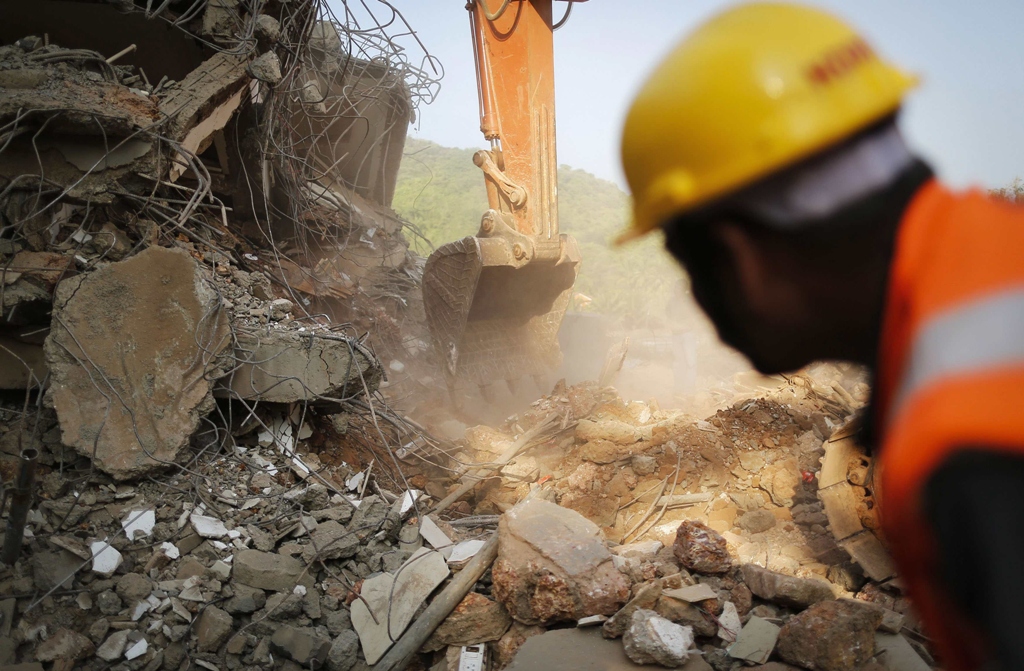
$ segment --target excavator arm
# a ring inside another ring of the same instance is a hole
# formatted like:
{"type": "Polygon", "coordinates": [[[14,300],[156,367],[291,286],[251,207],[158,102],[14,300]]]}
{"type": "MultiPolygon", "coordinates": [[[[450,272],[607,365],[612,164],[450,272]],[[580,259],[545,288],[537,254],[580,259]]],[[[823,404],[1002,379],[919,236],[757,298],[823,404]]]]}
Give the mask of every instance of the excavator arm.
{"type": "Polygon", "coordinates": [[[474,0],[468,3],[479,94],[481,130],[491,146],[474,154],[474,164],[480,168],[487,189],[488,209],[483,214],[478,234],[437,248],[425,265],[423,288],[427,320],[449,389],[472,383],[486,391],[490,384],[504,379],[514,391],[517,379],[530,375],[541,384],[562,361],[557,336],[579,268],[580,254],[573,238],[558,231],[552,0],[474,0]]]}

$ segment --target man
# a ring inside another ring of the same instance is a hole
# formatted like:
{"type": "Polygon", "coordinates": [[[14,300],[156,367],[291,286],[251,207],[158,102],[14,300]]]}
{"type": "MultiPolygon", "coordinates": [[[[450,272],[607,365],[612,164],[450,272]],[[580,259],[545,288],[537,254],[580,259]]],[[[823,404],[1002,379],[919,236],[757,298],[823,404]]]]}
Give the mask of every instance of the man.
{"type": "Polygon", "coordinates": [[[713,320],[722,339],[745,354],[763,374],[793,370],[817,359],[846,359],[870,366],[876,376],[870,415],[881,482],[882,527],[911,596],[948,669],[1024,668],[1024,580],[1019,565],[1024,555],[1024,210],[990,200],[979,192],[953,193],[935,181],[928,166],[908,150],[895,126],[899,107],[915,81],[878,57],[860,36],[838,19],[817,10],[786,4],[748,4],[726,11],[696,30],[665,59],[639,92],[626,120],[622,149],[624,169],[634,197],[634,223],[624,240],[662,228],[668,249],[689,271],[694,297],[713,320]]]}

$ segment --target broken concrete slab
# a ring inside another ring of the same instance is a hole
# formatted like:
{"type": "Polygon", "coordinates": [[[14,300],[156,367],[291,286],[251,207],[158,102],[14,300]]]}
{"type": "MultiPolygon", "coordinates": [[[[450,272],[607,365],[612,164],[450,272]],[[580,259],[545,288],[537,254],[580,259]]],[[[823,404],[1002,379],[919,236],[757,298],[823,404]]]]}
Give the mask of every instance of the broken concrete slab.
{"type": "Polygon", "coordinates": [[[217,396],[235,396],[243,399],[279,403],[314,401],[322,397],[339,398],[361,391],[364,383],[370,392],[375,391],[382,377],[382,370],[379,362],[368,349],[351,339],[328,333],[315,334],[288,330],[271,330],[254,333],[241,331],[237,334],[236,367],[230,375],[219,382],[217,396]]]}
{"type": "Polygon", "coordinates": [[[683,666],[691,654],[694,641],[694,636],[692,628],[679,625],[661,617],[651,610],[639,609],[633,613],[630,625],[623,637],[623,647],[628,657],[637,664],[655,663],[670,668],[677,668],[683,666]]]}
{"type": "Polygon", "coordinates": [[[764,664],[771,654],[779,637],[780,627],[762,618],[752,615],[739,634],[736,641],[727,650],[729,656],[755,664],[764,664]]]}
{"type": "MultiPolygon", "coordinates": [[[[164,127],[164,133],[186,150],[195,154],[201,153],[209,147],[214,133],[223,129],[241,102],[247,80],[245,57],[229,52],[219,52],[212,56],[174,86],[169,88],[159,103],[160,114],[169,120],[164,127]]],[[[189,160],[179,153],[171,169],[170,178],[174,182],[185,170],[189,160]]]]}
{"type": "Polygon", "coordinates": [[[313,584],[313,579],[299,560],[289,556],[256,550],[242,550],[233,559],[233,579],[243,585],[269,591],[290,591],[298,584],[310,589],[313,584]]]}
{"type": "Polygon", "coordinates": [[[746,564],[740,568],[744,582],[753,594],[763,599],[791,607],[805,608],[819,602],[836,599],[828,582],[820,580],[794,577],[771,571],[752,564],[746,564]]]}
{"type": "Polygon", "coordinates": [[[45,343],[46,360],[51,372],[50,391],[60,424],[63,443],[92,459],[100,469],[121,480],[137,477],[170,465],[198,427],[201,416],[213,408],[210,380],[229,341],[227,320],[216,294],[206,283],[197,263],[183,250],[151,247],[131,258],[97,269],[88,275],[67,279],[57,287],[51,332],[45,343]]]}
{"type": "Polygon", "coordinates": [[[359,637],[364,656],[368,664],[375,664],[406,629],[416,611],[427,599],[432,592],[450,573],[444,558],[440,553],[421,548],[407,560],[395,575],[383,573],[365,580],[360,593],[362,598],[353,602],[351,609],[352,623],[359,637]]]}
{"type": "Polygon", "coordinates": [[[596,525],[578,513],[549,502],[538,499],[517,504],[499,520],[499,553],[492,570],[495,597],[502,602],[516,620],[525,624],[548,623],[561,620],[576,620],[594,614],[613,615],[629,598],[629,580],[617,569],[596,525]]]}

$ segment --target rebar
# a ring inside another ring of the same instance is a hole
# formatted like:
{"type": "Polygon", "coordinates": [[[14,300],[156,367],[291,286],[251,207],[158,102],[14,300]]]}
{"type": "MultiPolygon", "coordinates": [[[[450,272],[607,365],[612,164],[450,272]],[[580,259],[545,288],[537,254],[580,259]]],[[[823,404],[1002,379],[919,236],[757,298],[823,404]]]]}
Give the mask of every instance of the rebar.
{"type": "Polygon", "coordinates": [[[21,451],[19,468],[11,496],[11,505],[2,550],[0,550],[0,561],[8,565],[13,565],[20,555],[28,513],[33,499],[32,492],[35,476],[35,472],[38,453],[34,448],[26,448],[21,451]]]}

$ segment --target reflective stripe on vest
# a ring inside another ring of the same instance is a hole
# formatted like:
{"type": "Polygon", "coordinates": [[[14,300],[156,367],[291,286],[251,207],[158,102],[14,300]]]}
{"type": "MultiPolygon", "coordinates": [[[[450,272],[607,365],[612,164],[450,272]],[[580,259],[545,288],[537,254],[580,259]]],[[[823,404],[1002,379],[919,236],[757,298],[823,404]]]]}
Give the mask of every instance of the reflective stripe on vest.
{"type": "Polygon", "coordinates": [[[911,395],[941,379],[963,374],[981,372],[998,368],[1024,366],[1024,285],[977,300],[937,316],[922,326],[913,343],[912,354],[895,397],[894,408],[898,411],[911,395]]]}

